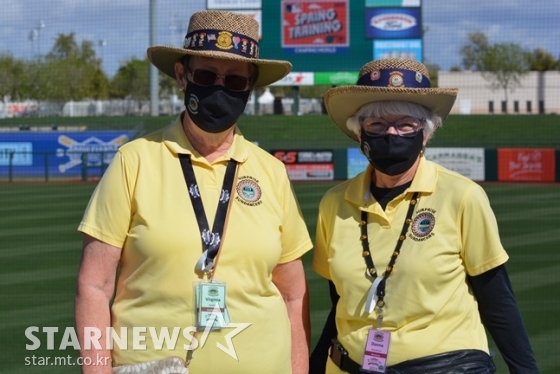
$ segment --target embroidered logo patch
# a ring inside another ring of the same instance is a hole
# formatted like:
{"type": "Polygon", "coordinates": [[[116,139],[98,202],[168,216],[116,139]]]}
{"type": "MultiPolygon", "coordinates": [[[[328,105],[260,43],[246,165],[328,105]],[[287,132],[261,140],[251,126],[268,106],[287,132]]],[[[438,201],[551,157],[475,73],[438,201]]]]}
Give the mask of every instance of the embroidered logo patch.
{"type": "Polygon", "coordinates": [[[262,192],[257,179],[249,176],[244,176],[239,178],[236,189],[236,200],[242,203],[249,206],[256,206],[262,204],[262,192]]]}
{"type": "Polygon", "coordinates": [[[428,239],[434,235],[433,231],[436,221],[435,214],[435,210],[427,208],[419,210],[411,225],[411,232],[412,230],[411,239],[418,241],[423,241],[428,239]]]}

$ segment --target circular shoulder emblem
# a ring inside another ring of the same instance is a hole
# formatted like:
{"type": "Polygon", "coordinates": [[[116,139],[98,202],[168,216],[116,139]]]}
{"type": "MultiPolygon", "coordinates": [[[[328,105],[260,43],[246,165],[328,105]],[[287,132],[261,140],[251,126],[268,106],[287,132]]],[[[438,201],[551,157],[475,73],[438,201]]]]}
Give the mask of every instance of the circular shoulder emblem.
{"type": "Polygon", "coordinates": [[[263,202],[261,200],[262,192],[257,180],[254,177],[245,176],[240,178],[237,184],[236,190],[237,194],[237,200],[246,205],[252,206],[259,205],[263,202]]]}
{"type": "Polygon", "coordinates": [[[420,212],[414,219],[412,226],[412,232],[414,236],[418,238],[422,238],[426,237],[430,235],[435,225],[435,217],[433,213],[429,212],[420,212]]]}

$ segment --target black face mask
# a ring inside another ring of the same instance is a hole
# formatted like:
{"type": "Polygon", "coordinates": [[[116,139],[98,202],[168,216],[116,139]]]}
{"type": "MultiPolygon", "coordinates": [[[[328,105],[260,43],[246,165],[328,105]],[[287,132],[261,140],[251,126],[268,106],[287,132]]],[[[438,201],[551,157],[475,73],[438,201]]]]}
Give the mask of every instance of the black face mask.
{"type": "Polygon", "coordinates": [[[201,86],[189,81],[185,91],[185,105],[190,118],[198,127],[207,132],[212,133],[217,133],[225,131],[232,127],[236,122],[244,111],[250,94],[250,90],[244,91],[233,91],[219,85],[207,86],[201,86]]]}
{"type": "Polygon", "coordinates": [[[386,134],[382,136],[374,136],[368,135],[362,128],[361,135],[361,141],[360,148],[373,167],[384,174],[392,176],[401,174],[410,169],[418,157],[423,147],[423,130],[418,131],[413,137],[403,137],[392,134],[386,134]]]}

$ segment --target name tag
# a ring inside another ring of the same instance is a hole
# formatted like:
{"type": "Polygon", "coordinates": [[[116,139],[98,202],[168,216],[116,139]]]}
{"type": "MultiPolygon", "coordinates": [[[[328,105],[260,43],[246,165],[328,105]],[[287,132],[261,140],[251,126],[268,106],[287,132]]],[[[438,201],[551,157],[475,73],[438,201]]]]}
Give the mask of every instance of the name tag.
{"type": "Polygon", "coordinates": [[[206,329],[207,327],[213,330],[221,329],[229,323],[231,322],[226,305],[226,284],[216,281],[212,281],[210,282],[202,282],[195,285],[195,296],[197,316],[197,325],[198,329],[206,329]]]}
{"type": "Polygon", "coordinates": [[[369,329],[362,364],[362,371],[372,373],[385,373],[390,341],[390,332],[373,329],[369,329]]]}

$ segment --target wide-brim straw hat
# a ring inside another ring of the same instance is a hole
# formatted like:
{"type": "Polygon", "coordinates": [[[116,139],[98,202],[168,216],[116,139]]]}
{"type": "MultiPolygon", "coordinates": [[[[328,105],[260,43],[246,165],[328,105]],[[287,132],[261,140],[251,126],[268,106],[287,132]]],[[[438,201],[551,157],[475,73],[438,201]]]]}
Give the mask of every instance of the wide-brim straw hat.
{"type": "Polygon", "coordinates": [[[254,87],[266,86],[283,78],[291,71],[292,65],[289,61],[259,59],[259,25],[256,20],[248,16],[232,12],[213,10],[205,10],[194,13],[190,18],[188,30],[183,43],[183,48],[161,45],[149,47],[147,51],[149,61],[165,74],[175,79],[175,72],[174,67],[176,62],[186,55],[199,56],[252,63],[258,67],[258,78],[254,87]]]}
{"type": "Polygon", "coordinates": [[[335,87],[328,90],[324,97],[325,106],[330,117],[341,130],[352,139],[358,141],[357,135],[346,126],[347,120],[351,117],[364,105],[372,102],[385,101],[405,101],[419,104],[429,109],[444,120],[452,109],[458,92],[458,88],[432,88],[427,67],[418,61],[400,58],[388,58],[368,62],[360,70],[357,85],[347,85],[335,87]]]}

